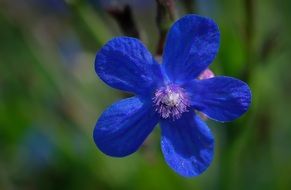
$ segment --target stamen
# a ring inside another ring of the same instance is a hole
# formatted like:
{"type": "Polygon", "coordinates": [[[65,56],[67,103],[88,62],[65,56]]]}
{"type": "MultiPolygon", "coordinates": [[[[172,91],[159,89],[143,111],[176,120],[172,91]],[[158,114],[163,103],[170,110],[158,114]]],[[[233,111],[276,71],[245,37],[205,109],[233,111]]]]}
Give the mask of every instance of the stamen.
{"type": "Polygon", "coordinates": [[[153,98],[153,102],[155,106],[155,110],[159,113],[162,118],[171,118],[174,120],[178,119],[181,117],[182,113],[190,111],[188,109],[188,108],[190,104],[189,101],[188,97],[183,88],[180,87],[172,84],[161,88],[156,91],[153,98]]]}

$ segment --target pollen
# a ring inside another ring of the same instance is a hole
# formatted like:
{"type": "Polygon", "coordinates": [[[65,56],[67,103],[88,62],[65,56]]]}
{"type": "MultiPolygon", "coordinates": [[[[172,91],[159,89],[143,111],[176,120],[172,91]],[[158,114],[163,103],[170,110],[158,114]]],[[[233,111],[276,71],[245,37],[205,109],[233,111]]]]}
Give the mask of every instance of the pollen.
{"type": "Polygon", "coordinates": [[[153,102],[155,107],[155,111],[159,113],[161,117],[165,119],[170,118],[174,120],[179,119],[184,112],[188,112],[189,104],[189,99],[183,88],[180,87],[176,85],[167,85],[167,86],[157,89],[155,93],[154,92],[153,102]]]}

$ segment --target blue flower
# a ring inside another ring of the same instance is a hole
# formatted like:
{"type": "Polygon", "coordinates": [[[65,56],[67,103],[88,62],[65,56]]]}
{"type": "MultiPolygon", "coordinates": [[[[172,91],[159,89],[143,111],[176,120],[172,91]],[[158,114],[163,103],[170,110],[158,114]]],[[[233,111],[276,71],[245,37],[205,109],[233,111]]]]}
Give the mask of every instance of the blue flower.
{"type": "Polygon", "coordinates": [[[219,76],[208,79],[198,80],[198,76],[210,65],[218,52],[220,39],[219,29],[214,21],[208,18],[195,15],[188,15],[175,22],[168,33],[163,56],[163,64],[158,64],[146,48],[139,40],[128,37],[116,37],[103,46],[96,56],[95,69],[98,76],[107,84],[112,87],[135,94],[135,96],[116,102],[104,111],[97,122],[93,134],[96,145],[105,154],[116,157],[122,157],[131,154],[137,150],[159,122],[161,129],[161,148],[166,162],[174,171],[183,176],[189,177],[199,175],[208,168],[213,158],[214,146],[214,139],[207,125],[199,117],[195,111],[203,112],[210,119],[222,122],[234,120],[247,111],[251,101],[251,93],[247,84],[231,77],[219,76]]]}

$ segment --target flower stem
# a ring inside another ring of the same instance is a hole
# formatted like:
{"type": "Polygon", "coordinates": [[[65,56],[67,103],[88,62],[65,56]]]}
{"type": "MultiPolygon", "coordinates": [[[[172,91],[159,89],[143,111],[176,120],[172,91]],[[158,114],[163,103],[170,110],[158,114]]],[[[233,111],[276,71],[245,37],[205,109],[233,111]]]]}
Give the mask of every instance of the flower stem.
{"type": "Polygon", "coordinates": [[[124,34],[127,36],[135,37],[136,38],[140,38],[139,32],[134,21],[131,8],[129,5],[125,5],[124,7],[111,7],[106,10],[116,21],[124,34]]]}
{"type": "Polygon", "coordinates": [[[253,49],[254,31],[254,9],[255,1],[253,0],[246,0],[244,1],[245,11],[245,34],[246,52],[246,65],[242,74],[242,78],[244,81],[248,81],[250,76],[251,68],[253,63],[252,62],[254,47],[253,49]]]}
{"type": "Polygon", "coordinates": [[[163,48],[167,33],[171,25],[175,19],[175,7],[174,0],[156,0],[157,6],[157,12],[156,21],[158,28],[160,36],[159,41],[157,47],[156,54],[158,55],[162,55],[163,51],[163,48]]]}

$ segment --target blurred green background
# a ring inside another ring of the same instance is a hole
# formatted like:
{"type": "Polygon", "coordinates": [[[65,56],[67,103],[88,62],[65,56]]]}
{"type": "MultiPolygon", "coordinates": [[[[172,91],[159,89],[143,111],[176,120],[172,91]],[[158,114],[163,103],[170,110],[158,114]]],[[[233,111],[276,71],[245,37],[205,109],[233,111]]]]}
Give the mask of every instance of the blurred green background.
{"type": "Polygon", "coordinates": [[[291,0],[185,0],[170,1],[140,0],[124,0],[120,1],[104,0],[0,0],[0,190],[9,190],[84,189],[88,190],[111,189],[221,189],[256,190],[291,189],[291,23],[291,0]],[[220,124],[208,120],[209,126],[213,132],[216,140],[216,145],[214,161],[206,172],[195,178],[185,179],[174,173],[165,163],[159,146],[160,132],[158,127],[137,153],[121,159],[105,156],[94,145],[92,134],[95,123],[102,110],[115,101],[122,98],[126,95],[105,85],[95,74],[93,65],[96,51],[113,36],[128,35],[138,37],[145,43],[153,54],[158,53],[163,41],[163,37],[172,22],[187,13],[195,13],[213,18],[219,25],[221,32],[221,46],[219,54],[211,68],[218,75],[227,75],[239,78],[250,85],[253,95],[252,105],[246,115],[233,122],[220,124]]]}

